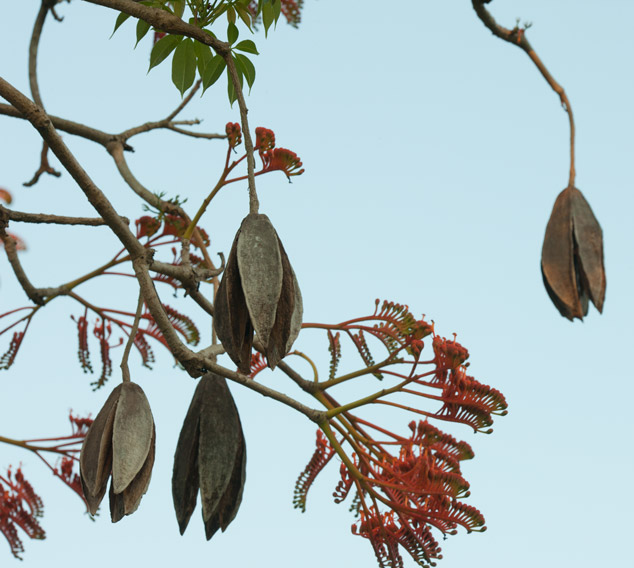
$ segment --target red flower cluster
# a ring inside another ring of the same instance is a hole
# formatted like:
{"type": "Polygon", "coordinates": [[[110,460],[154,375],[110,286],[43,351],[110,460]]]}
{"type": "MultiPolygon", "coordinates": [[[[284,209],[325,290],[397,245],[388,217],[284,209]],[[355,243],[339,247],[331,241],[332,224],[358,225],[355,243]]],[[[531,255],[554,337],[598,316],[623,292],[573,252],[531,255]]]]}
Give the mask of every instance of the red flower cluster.
{"type": "Polygon", "coordinates": [[[255,149],[261,153],[269,150],[274,148],[276,143],[275,140],[275,135],[273,131],[269,129],[262,127],[257,127],[255,131],[256,133],[256,140],[255,149]]]}
{"type": "Polygon", "coordinates": [[[289,180],[291,176],[301,175],[305,171],[302,167],[302,163],[296,153],[290,150],[283,148],[276,148],[260,153],[263,164],[263,172],[268,172],[278,170],[283,171],[289,180]]]}
{"type": "MultiPolygon", "coordinates": [[[[441,549],[431,529],[436,529],[445,534],[455,534],[459,525],[469,532],[485,530],[485,519],[477,509],[460,501],[469,495],[469,485],[460,472],[460,462],[474,457],[471,447],[434,427],[426,421],[413,422],[409,425],[411,433],[407,439],[376,427],[393,440],[381,442],[374,440],[364,432],[364,443],[354,444],[356,451],[352,457],[354,472],[343,462],[340,469],[341,479],[333,495],[337,503],[343,502],[354,489],[354,497],[351,508],[360,518],[352,527],[352,532],[366,538],[371,542],[381,568],[403,567],[399,547],[403,548],[421,565],[433,564],[433,560],[442,558],[441,549]],[[388,449],[394,446],[398,447],[398,456],[388,449]]],[[[316,476],[331,459],[335,451],[319,430],[317,436],[317,448],[307,467],[298,479],[295,491],[295,506],[304,509],[307,492],[316,476]]],[[[370,428],[375,428],[372,424],[354,418],[370,428]]]]}
{"type": "Polygon", "coordinates": [[[138,219],[135,222],[137,233],[137,238],[150,237],[157,233],[161,225],[161,221],[159,219],[149,216],[143,216],[138,219]]]}
{"type": "Polygon", "coordinates": [[[470,532],[485,530],[485,519],[477,509],[464,503],[463,499],[469,496],[469,485],[461,471],[461,461],[473,458],[473,451],[467,443],[458,441],[429,423],[431,418],[467,424],[479,432],[493,424],[492,415],[506,415],[506,401],[500,392],[466,375],[468,351],[454,339],[448,340],[434,334],[434,325],[415,317],[405,305],[377,300],[374,314],[335,324],[304,324],[304,328],[324,329],[328,334],[331,365],[330,380],[316,383],[321,386],[318,396],[328,410],[329,420],[320,425],[315,453],[296,483],[294,505],[304,510],[308,491],[315,478],[336,453],[341,460],[340,479],[333,495],[338,504],[353,493],[350,510],[359,517],[352,528],[353,533],[369,539],[381,568],[401,568],[403,549],[421,566],[434,565],[434,560],[441,558],[441,549],[434,533],[455,534],[459,526],[470,532]],[[373,404],[388,406],[423,416],[426,420],[409,422],[410,436],[402,436],[353,414],[351,410],[373,404]],[[371,373],[385,382],[376,392],[348,405],[341,405],[325,389],[371,373]],[[337,370],[342,351],[341,340],[347,335],[360,355],[365,368],[338,376],[337,370]],[[425,338],[432,335],[433,358],[425,361],[421,359],[425,338]],[[377,339],[387,351],[387,358],[377,365],[373,353],[377,339]],[[420,404],[421,398],[437,407],[427,410],[420,404]]]}
{"type": "Polygon", "coordinates": [[[258,151],[263,164],[262,173],[279,170],[284,172],[289,180],[291,176],[300,175],[306,170],[301,169],[302,163],[296,153],[284,148],[275,148],[275,135],[272,130],[259,126],[256,130],[256,142],[255,147],[258,151]]]}
{"type": "Polygon", "coordinates": [[[25,551],[17,530],[19,527],[30,539],[45,539],[45,532],[40,525],[38,519],[43,513],[43,504],[41,498],[36,494],[31,485],[24,477],[19,467],[14,474],[9,467],[5,478],[0,474],[0,531],[8,541],[12,555],[20,560],[20,553],[25,551]]]}
{"type": "MultiPolygon", "coordinates": [[[[275,135],[272,130],[262,127],[257,127],[255,131],[256,135],[255,145],[254,149],[258,151],[263,165],[262,169],[254,175],[259,175],[273,171],[280,171],[284,172],[288,179],[292,176],[301,175],[305,171],[302,167],[302,163],[296,153],[290,150],[283,148],[275,148],[276,142],[275,135]]],[[[226,129],[229,145],[229,152],[242,141],[242,135],[240,127],[237,123],[227,123],[226,129]]],[[[245,155],[228,167],[228,171],[230,171],[245,158],[245,155]]],[[[228,183],[241,180],[246,178],[246,175],[232,179],[228,183]]],[[[227,160],[227,167],[229,163],[229,154],[227,160]]]]}
{"type": "Polygon", "coordinates": [[[229,145],[232,149],[236,147],[242,143],[242,134],[240,125],[237,123],[233,123],[229,122],[226,126],[225,130],[228,138],[229,145]]]}

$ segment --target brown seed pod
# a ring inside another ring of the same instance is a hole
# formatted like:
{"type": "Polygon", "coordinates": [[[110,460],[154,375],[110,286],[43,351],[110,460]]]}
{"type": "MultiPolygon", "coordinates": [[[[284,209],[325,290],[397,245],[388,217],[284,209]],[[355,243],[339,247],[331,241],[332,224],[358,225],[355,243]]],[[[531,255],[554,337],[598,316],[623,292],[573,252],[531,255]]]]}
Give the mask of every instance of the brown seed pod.
{"type": "Polygon", "coordinates": [[[91,514],[95,514],[105,494],[108,480],[111,474],[110,499],[111,518],[114,523],[135,511],[148,487],[154,462],[155,428],[150,406],[142,389],[135,383],[125,382],[115,388],[98,414],[86,435],[80,455],[80,475],[82,486],[91,514]]]}
{"type": "Polygon", "coordinates": [[[290,349],[301,328],[302,314],[302,301],[297,280],[280,239],[267,216],[260,214],[249,214],[243,221],[235,237],[216,297],[214,325],[219,338],[226,351],[242,373],[249,374],[254,330],[261,342],[269,367],[274,368],[290,349]]]}
{"type": "Polygon", "coordinates": [[[180,434],[175,454],[172,484],[174,506],[181,535],[185,531],[196,504],[198,491],[200,488],[203,518],[207,540],[220,528],[223,532],[235,517],[240,506],[246,474],[246,448],[238,411],[224,378],[211,373],[200,379],[189,408],[180,434]]]}
{"type": "Polygon", "coordinates": [[[561,192],[557,198],[547,226],[543,245],[541,266],[544,283],[550,297],[562,316],[572,320],[576,318],[582,319],[588,313],[588,300],[592,301],[598,311],[602,312],[605,295],[606,281],[603,258],[603,247],[602,230],[589,205],[579,190],[571,186],[561,192]]]}

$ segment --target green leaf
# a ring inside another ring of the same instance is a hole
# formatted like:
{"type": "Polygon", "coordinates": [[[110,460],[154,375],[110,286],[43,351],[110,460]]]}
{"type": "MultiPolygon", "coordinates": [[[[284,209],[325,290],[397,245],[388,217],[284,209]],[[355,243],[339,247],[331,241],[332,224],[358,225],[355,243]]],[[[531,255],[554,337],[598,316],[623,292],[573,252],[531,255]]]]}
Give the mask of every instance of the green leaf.
{"type": "Polygon", "coordinates": [[[186,38],[177,46],[174,55],[172,62],[172,80],[174,84],[180,92],[182,96],[187,89],[193,84],[195,78],[196,68],[196,56],[193,39],[186,38]]]}
{"type": "Polygon", "coordinates": [[[229,23],[227,30],[228,43],[233,44],[237,40],[239,35],[239,31],[237,27],[234,23],[229,23]]]}
{"type": "Polygon", "coordinates": [[[218,8],[214,10],[213,17],[212,21],[209,23],[212,23],[219,18],[222,14],[228,10],[229,6],[229,5],[225,4],[221,4],[218,8]]]}
{"type": "Polygon", "coordinates": [[[198,71],[200,77],[202,78],[204,69],[211,59],[212,59],[213,55],[212,51],[210,47],[197,41],[193,43],[194,45],[196,55],[198,71]]]}
{"type": "Polygon", "coordinates": [[[265,29],[265,36],[267,36],[269,29],[273,22],[275,18],[274,11],[272,3],[267,3],[262,5],[262,19],[265,29]]]}
{"type": "Polygon", "coordinates": [[[255,80],[256,72],[255,68],[253,64],[245,55],[241,54],[236,54],[235,59],[236,65],[244,76],[250,90],[255,80]]]}
{"type": "Polygon", "coordinates": [[[130,17],[129,15],[124,13],[120,13],[117,18],[115,24],[113,31],[110,37],[111,38],[115,33],[120,26],[130,17]]]}
{"type": "MultiPolygon", "coordinates": [[[[237,95],[234,86],[233,82],[229,73],[227,73],[228,81],[228,95],[231,106],[237,99],[237,95]]],[[[239,64],[236,64],[236,68],[239,80],[241,88],[243,84],[243,76],[239,64]]],[[[235,63],[235,58],[234,61],[235,63]]]]}
{"type": "Polygon", "coordinates": [[[186,2],[184,1],[186,0],[174,0],[172,1],[173,13],[180,18],[183,16],[186,2]]]}
{"type": "Polygon", "coordinates": [[[222,56],[216,54],[206,65],[202,75],[203,92],[218,80],[223,73],[226,67],[226,63],[222,56]]]}
{"type": "Polygon", "coordinates": [[[148,72],[154,67],[163,62],[171,53],[183,39],[183,36],[177,35],[167,35],[159,40],[152,49],[150,56],[150,63],[148,72]]]}
{"type": "Polygon", "coordinates": [[[275,18],[275,24],[278,21],[281,13],[281,0],[272,0],[273,7],[275,18]]]}
{"type": "Polygon", "coordinates": [[[235,45],[234,49],[257,55],[259,55],[255,43],[251,40],[244,40],[235,45]]]}
{"type": "Polygon", "coordinates": [[[149,23],[145,21],[140,19],[137,23],[136,32],[136,36],[137,40],[135,46],[136,47],[141,40],[147,34],[151,27],[149,23]]]}
{"type": "Polygon", "coordinates": [[[235,5],[235,9],[239,16],[252,33],[253,32],[252,25],[252,16],[248,9],[244,6],[238,4],[235,5]]]}
{"type": "Polygon", "coordinates": [[[227,10],[227,16],[228,22],[235,25],[236,19],[236,12],[234,8],[230,6],[227,10]]]}

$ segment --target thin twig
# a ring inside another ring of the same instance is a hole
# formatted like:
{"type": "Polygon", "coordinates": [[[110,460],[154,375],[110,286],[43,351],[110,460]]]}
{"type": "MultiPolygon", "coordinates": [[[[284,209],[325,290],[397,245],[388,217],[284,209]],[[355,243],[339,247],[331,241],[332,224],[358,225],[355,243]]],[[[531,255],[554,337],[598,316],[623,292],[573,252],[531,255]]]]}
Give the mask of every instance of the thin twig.
{"type": "Polygon", "coordinates": [[[140,183],[130,170],[124,155],[124,147],[122,142],[118,141],[111,141],[107,146],[108,151],[112,157],[120,174],[129,187],[142,199],[151,206],[164,211],[165,203],[163,200],[140,183]]]}
{"type": "Polygon", "coordinates": [[[257,214],[259,210],[259,203],[256,190],[255,181],[255,163],[253,142],[250,133],[247,115],[248,111],[245,101],[242,88],[231,52],[228,52],[224,57],[233,86],[237,97],[241,119],[242,129],[247,157],[247,168],[249,195],[249,210],[251,214],[257,214]]]}
{"type": "MultiPolygon", "coordinates": [[[[49,117],[56,129],[90,140],[105,147],[110,142],[115,139],[115,135],[101,131],[97,129],[69,120],[60,117],[49,115],[49,117]]],[[[14,118],[25,119],[25,116],[17,109],[11,105],[0,103],[0,115],[10,116],[14,118]]],[[[131,146],[126,146],[126,150],[131,150],[131,146]]]]}
{"type": "Polygon", "coordinates": [[[28,69],[29,83],[32,96],[35,103],[42,108],[45,108],[40,94],[37,76],[37,59],[40,39],[42,30],[49,10],[52,6],[51,0],[42,0],[40,8],[34,24],[29,47],[28,69]]]}
{"type": "MultiPolygon", "coordinates": [[[[37,76],[37,58],[42,30],[48,13],[54,4],[56,0],[42,0],[40,8],[34,24],[29,47],[28,68],[28,75],[30,88],[34,102],[43,109],[44,105],[41,96],[37,76]]],[[[48,145],[44,141],[40,159],[40,165],[31,180],[22,185],[29,187],[36,184],[42,174],[47,173],[56,177],[60,177],[61,173],[52,168],[48,161],[48,145]]]]}
{"type": "Polygon", "coordinates": [[[192,99],[194,94],[198,91],[202,83],[202,79],[199,78],[195,83],[187,95],[175,110],[167,116],[165,120],[170,123],[185,107],[192,99]]]}
{"type": "MultiPolygon", "coordinates": [[[[29,213],[8,209],[0,205],[0,211],[7,216],[8,219],[15,222],[23,222],[37,224],[81,225],[86,226],[103,226],[108,224],[101,218],[77,217],[64,216],[48,214],[29,213]]],[[[130,223],[129,219],[125,217],[120,217],[126,224],[130,223]]]]}
{"type": "Polygon", "coordinates": [[[226,139],[227,135],[225,134],[209,133],[189,131],[178,127],[172,124],[165,127],[167,129],[183,135],[195,138],[210,139],[210,140],[217,139],[226,139]]]}
{"type": "Polygon", "coordinates": [[[28,182],[24,182],[22,186],[30,187],[36,184],[39,180],[42,174],[46,173],[55,177],[60,177],[61,173],[53,168],[50,164],[48,160],[48,152],[49,148],[46,142],[43,142],[40,157],[40,164],[33,176],[28,182]]]}
{"type": "Polygon", "coordinates": [[[130,382],[130,374],[128,364],[128,360],[131,348],[137,333],[140,321],[142,309],[144,303],[142,294],[139,292],[139,296],[134,321],[130,330],[129,336],[125,346],[120,366],[122,371],[122,378],[123,382],[130,382]]]}
{"type": "Polygon", "coordinates": [[[570,157],[569,186],[574,186],[576,173],[575,168],[575,127],[572,109],[568,98],[563,88],[554,78],[545,66],[529,42],[526,37],[526,30],[517,26],[511,30],[499,25],[484,6],[489,0],[472,0],[473,8],[480,19],[489,30],[496,36],[509,43],[516,45],[521,49],[526,52],[538,69],[546,81],[559,97],[562,105],[564,109],[568,114],[570,126],[570,157]]]}
{"type": "Polygon", "coordinates": [[[14,239],[3,230],[5,229],[0,229],[0,239],[3,243],[6,255],[9,262],[20,285],[30,300],[37,305],[43,305],[44,301],[42,296],[37,288],[32,285],[25,272],[19,260],[14,239]]]}

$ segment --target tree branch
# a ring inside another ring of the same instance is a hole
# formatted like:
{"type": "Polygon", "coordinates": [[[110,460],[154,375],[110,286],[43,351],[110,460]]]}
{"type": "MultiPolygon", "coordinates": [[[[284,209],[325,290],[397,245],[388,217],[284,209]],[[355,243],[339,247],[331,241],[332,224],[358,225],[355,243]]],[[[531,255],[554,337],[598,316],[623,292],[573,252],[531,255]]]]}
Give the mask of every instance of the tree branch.
{"type": "Polygon", "coordinates": [[[45,111],[36,105],[0,76],[0,95],[17,109],[35,128],[82,190],[89,201],[124,245],[133,257],[145,254],[145,249],[123,221],[104,194],[95,184],[62,140],[45,111]]]}
{"type": "Polygon", "coordinates": [[[233,58],[230,52],[223,56],[226,63],[230,78],[234,86],[240,111],[243,137],[244,137],[245,148],[247,155],[247,170],[249,194],[249,206],[251,214],[257,214],[259,209],[259,203],[256,190],[255,181],[255,163],[253,142],[250,133],[247,115],[248,113],[242,89],[233,58]]]}
{"type": "MultiPolygon", "coordinates": [[[[52,115],[49,115],[49,118],[56,129],[90,140],[106,147],[109,142],[116,139],[116,136],[82,124],[52,115]]],[[[27,118],[14,107],[10,105],[0,103],[0,115],[23,119],[27,118]]],[[[131,150],[132,148],[128,146],[126,149],[131,150]]]]}
{"type": "Polygon", "coordinates": [[[9,262],[19,283],[29,299],[35,304],[40,306],[44,304],[44,299],[52,289],[38,289],[31,283],[22,266],[18,256],[15,241],[6,231],[8,219],[5,213],[6,209],[0,208],[0,239],[3,243],[6,255],[9,262]]]}
{"type": "Polygon", "coordinates": [[[127,14],[136,18],[142,19],[149,23],[156,28],[168,33],[190,37],[200,42],[213,48],[216,53],[224,57],[230,53],[230,45],[215,38],[198,27],[185,22],[175,15],[163,10],[142,5],[133,0],[83,0],[86,2],[114,9],[127,14]]]}
{"type": "Polygon", "coordinates": [[[472,0],[473,8],[480,19],[489,30],[497,37],[509,43],[516,45],[521,49],[526,52],[538,69],[546,81],[559,97],[562,105],[564,109],[568,114],[570,126],[570,155],[569,186],[574,186],[576,173],[575,168],[575,127],[572,109],[568,98],[563,88],[554,78],[545,66],[529,42],[526,37],[526,28],[521,28],[517,26],[511,30],[499,25],[484,6],[484,4],[488,3],[492,0],[472,0]]]}
{"type": "MultiPolygon", "coordinates": [[[[101,218],[75,217],[47,214],[42,214],[22,212],[8,209],[0,205],[0,211],[7,216],[8,220],[19,222],[38,224],[82,225],[87,226],[103,226],[108,224],[101,218]]],[[[121,216],[121,220],[129,225],[129,219],[121,216]]]]}
{"type": "Polygon", "coordinates": [[[40,94],[37,76],[37,58],[41,33],[49,10],[55,4],[55,0],[42,0],[40,8],[34,24],[29,47],[28,70],[29,83],[32,96],[35,103],[42,108],[45,108],[40,94]]]}
{"type": "Polygon", "coordinates": [[[165,120],[170,123],[185,107],[192,99],[194,94],[198,91],[202,83],[202,79],[199,78],[192,87],[187,95],[181,102],[175,110],[167,116],[165,120]]]}

